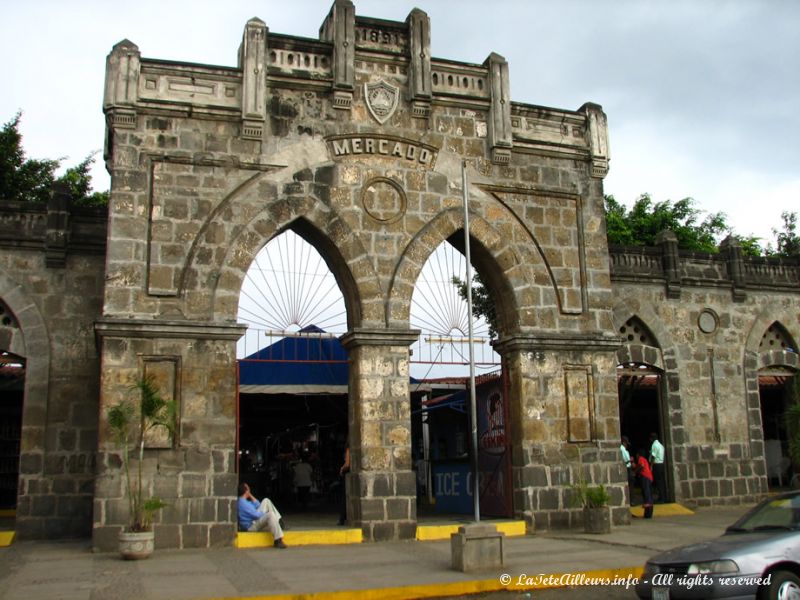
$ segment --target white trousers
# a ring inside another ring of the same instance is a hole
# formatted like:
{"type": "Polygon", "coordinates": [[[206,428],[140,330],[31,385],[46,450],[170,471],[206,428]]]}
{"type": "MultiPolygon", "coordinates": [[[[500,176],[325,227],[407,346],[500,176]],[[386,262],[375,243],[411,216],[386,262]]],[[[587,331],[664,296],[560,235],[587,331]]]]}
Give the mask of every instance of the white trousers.
{"type": "Polygon", "coordinates": [[[279,522],[281,518],[281,515],[273,504],[269,498],[264,498],[257,509],[265,515],[252,523],[248,530],[250,532],[254,532],[268,530],[276,541],[283,537],[283,532],[279,522]]]}

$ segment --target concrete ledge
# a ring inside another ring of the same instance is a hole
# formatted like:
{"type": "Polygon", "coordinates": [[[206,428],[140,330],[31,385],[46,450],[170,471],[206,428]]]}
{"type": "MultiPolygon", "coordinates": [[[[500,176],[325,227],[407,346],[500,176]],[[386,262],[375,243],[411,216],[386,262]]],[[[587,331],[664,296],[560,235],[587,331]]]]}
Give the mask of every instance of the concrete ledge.
{"type": "Polygon", "coordinates": [[[536,583],[517,584],[513,579],[508,585],[503,585],[499,578],[457,582],[426,584],[387,588],[346,590],[334,592],[318,592],[302,594],[280,594],[256,596],[248,596],[248,600],[402,600],[472,595],[480,593],[502,591],[517,592],[568,587],[571,582],[586,582],[595,579],[623,580],[641,577],[644,569],[639,566],[614,569],[608,569],[571,573],[563,573],[543,574],[535,576],[536,583]]]}
{"type": "MultiPolygon", "coordinates": [[[[677,503],[667,503],[665,504],[654,504],[653,517],[691,515],[695,512],[677,503]]],[[[630,507],[630,514],[634,517],[643,518],[644,510],[642,506],[630,507]]]]}
{"type": "MultiPolygon", "coordinates": [[[[449,540],[452,534],[457,533],[461,524],[446,524],[444,525],[418,525],[416,539],[419,541],[449,540]]],[[[497,531],[503,533],[507,536],[519,536],[526,535],[525,520],[518,520],[520,521],[488,522],[496,527],[497,531]]]]}
{"type": "MultiPolygon", "coordinates": [[[[333,545],[362,543],[363,539],[361,529],[344,528],[331,530],[308,530],[284,531],[284,542],[289,546],[314,545],[333,545]]],[[[239,532],[234,543],[235,548],[244,548],[271,547],[274,541],[272,534],[265,532],[239,532]]]]}
{"type": "MultiPolygon", "coordinates": [[[[353,528],[338,528],[334,529],[291,530],[284,532],[284,541],[288,546],[311,545],[326,545],[357,544],[363,542],[362,530],[353,528]]],[[[463,524],[444,524],[440,525],[418,525],[416,535],[417,541],[434,541],[449,540],[452,533],[458,533],[458,528],[463,524]]],[[[238,532],[233,545],[238,548],[249,548],[270,547],[273,543],[273,536],[266,532],[238,532]]],[[[522,536],[526,534],[525,521],[518,521],[490,522],[498,531],[503,533],[507,536],[522,536]]]]}

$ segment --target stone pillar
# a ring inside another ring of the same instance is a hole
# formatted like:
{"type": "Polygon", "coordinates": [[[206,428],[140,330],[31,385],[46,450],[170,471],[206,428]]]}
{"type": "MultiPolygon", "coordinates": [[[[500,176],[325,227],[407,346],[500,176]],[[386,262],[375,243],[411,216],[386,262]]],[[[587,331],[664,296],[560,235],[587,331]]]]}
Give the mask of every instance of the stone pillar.
{"type": "Polygon", "coordinates": [[[488,142],[490,147],[492,163],[500,164],[509,163],[512,143],[511,106],[508,62],[500,55],[493,53],[483,62],[489,71],[491,98],[488,132],[488,142]]]}
{"type": "Polygon", "coordinates": [[[744,267],[741,245],[738,239],[733,236],[728,236],[720,243],[720,251],[727,259],[727,269],[732,285],[732,298],[734,302],[743,302],[746,298],[745,288],[744,267]]]}
{"type": "Polygon", "coordinates": [[[139,377],[153,374],[162,396],[176,400],[178,405],[178,432],[172,439],[148,440],[145,454],[143,483],[146,497],[160,497],[169,505],[154,516],[155,548],[213,547],[231,545],[236,533],[236,506],[237,486],[235,443],[236,421],[236,388],[235,345],[246,327],[229,323],[200,323],[183,321],[142,320],[130,318],[104,318],[95,322],[95,331],[101,346],[100,428],[98,442],[93,519],[93,547],[103,551],[115,550],[118,532],[128,523],[128,501],[124,489],[119,447],[111,437],[106,416],[109,407],[127,399],[137,400],[130,388],[139,377]]]}
{"type": "Polygon", "coordinates": [[[603,178],[607,175],[610,156],[608,140],[608,133],[607,118],[601,106],[593,103],[586,103],[578,110],[585,114],[587,119],[586,132],[586,138],[590,150],[591,162],[591,176],[595,178],[603,178]]]}
{"type": "Polygon", "coordinates": [[[70,215],[69,211],[70,195],[69,188],[65,182],[54,182],[51,194],[47,207],[47,231],[45,241],[45,259],[47,268],[65,268],[67,249],[69,239],[69,227],[70,215]]]}
{"type": "Polygon", "coordinates": [[[135,44],[126,39],[116,44],[107,58],[103,108],[107,116],[107,123],[109,127],[134,128],[136,124],[136,114],[134,107],[138,98],[138,87],[140,70],[141,54],[135,44]]]}
{"type": "Polygon", "coordinates": [[[361,527],[365,540],[376,541],[416,538],[416,479],[412,469],[409,379],[409,347],[419,336],[419,330],[390,330],[356,329],[342,336],[342,344],[349,350],[350,366],[349,438],[350,442],[351,470],[347,480],[349,522],[361,527]]]}
{"type": "Polygon", "coordinates": [[[349,110],[351,108],[355,83],[355,8],[351,0],[335,0],[330,12],[323,23],[320,30],[320,40],[333,42],[333,89],[334,97],[333,104],[334,108],[349,110]]]}
{"type": "Polygon", "coordinates": [[[668,230],[664,230],[657,234],[655,241],[656,245],[660,246],[662,250],[662,264],[666,278],[666,293],[668,298],[675,299],[679,299],[681,291],[680,258],[679,254],[677,237],[675,233],[668,230]]]}
{"type": "Polygon", "coordinates": [[[547,333],[538,335],[522,334],[503,338],[494,346],[501,355],[509,377],[509,426],[511,440],[514,511],[518,518],[525,518],[528,531],[583,526],[583,511],[574,503],[572,486],[582,481],[592,485],[604,484],[611,495],[610,506],[614,523],[623,524],[629,519],[626,494],[627,475],[619,460],[619,417],[616,383],[616,355],[620,341],[612,335],[547,333]]]}
{"type": "Polygon", "coordinates": [[[432,81],[430,43],[430,20],[427,14],[418,8],[413,8],[406,21],[408,28],[410,43],[409,96],[412,107],[412,116],[416,118],[427,118],[430,114],[430,109],[432,94],[432,81]]]}
{"type": "Polygon", "coordinates": [[[242,127],[241,134],[243,138],[261,140],[263,135],[266,111],[267,75],[267,38],[268,30],[264,22],[257,18],[252,18],[246,24],[239,52],[239,67],[242,71],[242,127]]]}

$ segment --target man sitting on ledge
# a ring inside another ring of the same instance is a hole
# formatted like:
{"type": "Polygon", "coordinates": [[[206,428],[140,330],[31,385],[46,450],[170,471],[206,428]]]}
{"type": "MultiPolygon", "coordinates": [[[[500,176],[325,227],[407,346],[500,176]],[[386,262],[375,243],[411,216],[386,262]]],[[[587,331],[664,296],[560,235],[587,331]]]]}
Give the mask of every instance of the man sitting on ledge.
{"type": "Polygon", "coordinates": [[[256,532],[267,530],[274,536],[274,547],[283,549],[287,547],[283,540],[282,521],[281,516],[273,504],[268,498],[264,498],[260,503],[251,493],[249,486],[245,481],[239,485],[238,518],[240,529],[249,532],[256,532]]]}

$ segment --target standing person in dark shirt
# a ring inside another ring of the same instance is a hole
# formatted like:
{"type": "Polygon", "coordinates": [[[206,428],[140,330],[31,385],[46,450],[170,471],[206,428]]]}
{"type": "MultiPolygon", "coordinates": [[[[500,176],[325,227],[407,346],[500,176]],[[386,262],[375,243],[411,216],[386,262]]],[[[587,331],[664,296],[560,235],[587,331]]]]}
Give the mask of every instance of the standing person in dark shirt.
{"type": "Polygon", "coordinates": [[[665,447],[659,442],[657,433],[654,432],[650,434],[650,462],[652,469],[654,480],[654,485],[658,494],[658,502],[662,503],[666,502],[667,496],[665,462],[665,447]]]}

